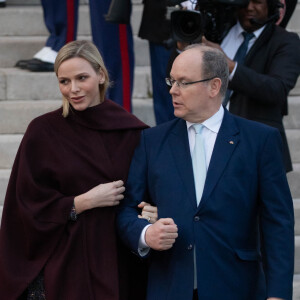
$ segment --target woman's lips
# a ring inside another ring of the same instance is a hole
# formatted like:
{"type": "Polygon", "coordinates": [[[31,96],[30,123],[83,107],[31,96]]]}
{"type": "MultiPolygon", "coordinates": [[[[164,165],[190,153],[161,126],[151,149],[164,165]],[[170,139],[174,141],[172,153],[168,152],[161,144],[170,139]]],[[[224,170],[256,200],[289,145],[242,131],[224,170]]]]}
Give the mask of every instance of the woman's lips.
{"type": "Polygon", "coordinates": [[[81,96],[77,97],[73,97],[71,98],[73,102],[77,103],[75,102],[81,102],[84,98],[84,96],[81,96]]]}

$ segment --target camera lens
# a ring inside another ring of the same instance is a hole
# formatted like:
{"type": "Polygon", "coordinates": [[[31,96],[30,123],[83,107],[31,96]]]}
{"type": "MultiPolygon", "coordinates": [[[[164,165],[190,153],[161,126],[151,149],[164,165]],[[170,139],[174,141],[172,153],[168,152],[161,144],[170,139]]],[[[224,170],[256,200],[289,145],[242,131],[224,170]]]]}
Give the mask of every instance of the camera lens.
{"type": "Polygon", "coordinates": [[[182,32],[187,35],[190,35],[195,33],[199,27],[199,24],[196,23],[194,19],[188,19],[185,17],[184,17],[180,20],[180,24],[182,32]]]}
{"type": "Polygon", "coordinates": [[[173,37],[175,40],[187,42],[197,42],[201,41],[202,33],[202,24],[201,13],[198,11],[187,11],[181,10],[183,11],[176,11],[172,12],[171,17],[171,22],[173,30],[173,37]]]}

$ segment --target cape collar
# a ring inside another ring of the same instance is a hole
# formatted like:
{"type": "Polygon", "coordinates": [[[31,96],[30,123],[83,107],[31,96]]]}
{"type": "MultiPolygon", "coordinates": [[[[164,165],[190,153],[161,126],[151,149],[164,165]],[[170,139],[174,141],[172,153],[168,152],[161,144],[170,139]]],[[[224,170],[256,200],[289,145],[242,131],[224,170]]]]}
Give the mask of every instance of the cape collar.
{"type": "Polygon", "coordinates": [[[124,108],[110,100],[106,99],[102,103],[92,107],[90,107],[83,111],[79,111],[75,110],[71,105],[70,107],[70,111],[67,119],[74,121],[82,126],[97,130],[105,130],[109,131],[114,130],[137,129],[144,129],[148,127],[148,126],[133,115],[125,110],[124,108]]]}

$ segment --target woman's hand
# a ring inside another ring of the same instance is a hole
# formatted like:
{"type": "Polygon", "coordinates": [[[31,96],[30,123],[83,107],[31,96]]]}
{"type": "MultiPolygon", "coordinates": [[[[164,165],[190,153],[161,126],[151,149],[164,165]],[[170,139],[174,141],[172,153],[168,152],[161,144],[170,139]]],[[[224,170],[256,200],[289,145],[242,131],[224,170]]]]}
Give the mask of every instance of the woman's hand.
{"type": "Polygon", "coordinates": [[[124,197],[123,193],[125,190],[124,184],[122,180],[118,181],[110,182],[105,184],[101,184],[93,188],[87,192],[78,196],[74,197],[74,203],[77,215],[84,211],[90,209],[100,207],[117,206],[124,197]]]}
{"type": "Polygon", "coordinates": [[[143,202],[141,202],[138,206],[139,208],[143,208],[142,209],[141,215],[137,216],[140,218],[143,218],[147,220],[148,220],[148,222],[153,224],[154,223],[156,222],[158,218],[157,207],[153,206],[152,207],[149,203],[143,202]]]}

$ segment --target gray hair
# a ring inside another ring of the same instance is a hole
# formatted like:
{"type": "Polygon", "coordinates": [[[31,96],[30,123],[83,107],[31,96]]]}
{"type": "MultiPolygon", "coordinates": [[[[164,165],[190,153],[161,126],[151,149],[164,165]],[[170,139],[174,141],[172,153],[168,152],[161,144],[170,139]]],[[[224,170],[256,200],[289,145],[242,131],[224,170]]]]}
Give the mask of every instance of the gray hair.
{"type": "Polygon", "coordinates": [[[198,49],[202,54],[202,75],[206,78],[215,77],[220,79],[222,83],[220,90],[220,95],[224,97],[228,86],[229,76],[229,71],[227,61],[225,56],[223,52],[215,48],[210,47],[202,44],[193,44],[186,47],[184,51],[191,49],[198,49]]]}

